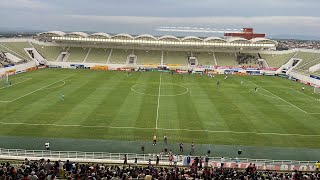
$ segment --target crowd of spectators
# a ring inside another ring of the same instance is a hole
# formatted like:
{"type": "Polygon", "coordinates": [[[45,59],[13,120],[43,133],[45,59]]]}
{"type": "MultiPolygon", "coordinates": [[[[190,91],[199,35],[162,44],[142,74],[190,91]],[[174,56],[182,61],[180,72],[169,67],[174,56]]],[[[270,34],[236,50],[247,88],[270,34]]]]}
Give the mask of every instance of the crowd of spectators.
{"type": "Polygon", "coordinates": [[[240,65],[241,64],[256,64],[258,59],[255,55],[250,54],[238,53],[237,55],[237,59],[236,59],[238,64],[240,65]]]}
{"type": "Polygon", "coordinates": [[[4,66],[9,64],[13,64],[6,56],[4,52],[0,51],[0,67],[4,67],[4,66]]]}
{"type": "Polygon", "coordinates": [[[50,160],[29,161],[27,158],[23,163],[18,165],[17,164],[13,165],[9,163],[0,163],[0,180],[14,180],[18,179],[27,180],[50,180],[54,179],[83,180],[87,180],[130,179],[157,179],[161,180],[168,179],[258,179],[291,179],[295,180],[302,179],[320,179],[320,173],[314,172],[305,173],[296,171],[290,172],[264,171],[257,171],[255,165],[251,164],[245,169],[234,169],[221,167],[217,168],[210,167],[209,165],[201,164],[195,160],[189,167],[166,166],[166,167],[150,164],[148,166],[128,165],[121,165],[85,164],[73,163],[69,161],[64,162],[60,161],[51,162],[50,160]]]}

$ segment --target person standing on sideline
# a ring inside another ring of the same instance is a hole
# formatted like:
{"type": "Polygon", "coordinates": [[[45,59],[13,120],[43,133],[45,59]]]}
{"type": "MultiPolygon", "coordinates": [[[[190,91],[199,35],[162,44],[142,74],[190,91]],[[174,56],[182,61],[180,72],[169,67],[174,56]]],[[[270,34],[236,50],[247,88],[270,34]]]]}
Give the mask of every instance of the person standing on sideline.
{"type": "Polygon", "coordinates": [[[183,152],[183,143],[181,142],[179,146],[180,148],[180,152],[183,152]]]}
{"type": "Polygon", "coordinates": [[[164,144],[167,145],[168,143],[168,138],[166,134],[164,136],[164,144]]]}
{"type": "Polygon", "coordinates": [[[153,137],[153,146],[157,145],[156,144],[156,140],[157,138],[155,134],[153,137]]]}
{"type": "Polygon", "coordinates": [[[125,154],[123,159],[124,161],[125,166],[127,163],[127,155],[125,154]]]}
{"type": "Polygon", "coordinates": [[[191,148],[191,154],[190,152],[191,156],[194,152],[194,143],[192,141],[191,148]]]}

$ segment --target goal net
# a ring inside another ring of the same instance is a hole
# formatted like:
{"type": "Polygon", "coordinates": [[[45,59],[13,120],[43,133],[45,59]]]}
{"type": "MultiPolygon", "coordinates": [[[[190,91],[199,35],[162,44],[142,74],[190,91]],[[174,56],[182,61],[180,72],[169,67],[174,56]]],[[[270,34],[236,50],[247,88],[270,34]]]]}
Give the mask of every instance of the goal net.
{"type": "Polygon", "coordinates": [[[314,86],[314,91],[313,89],[314,94],[320,94],[320,86],[314,86]]]}

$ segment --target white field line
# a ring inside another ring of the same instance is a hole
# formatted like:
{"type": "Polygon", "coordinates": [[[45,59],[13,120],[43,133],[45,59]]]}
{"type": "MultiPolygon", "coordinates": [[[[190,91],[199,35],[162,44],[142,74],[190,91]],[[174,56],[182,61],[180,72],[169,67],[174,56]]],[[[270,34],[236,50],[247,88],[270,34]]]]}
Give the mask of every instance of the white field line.
{"type": "Polygon", "coordinates": [[[15,85],[19,84],[32,79],[33,78],[26,78],[25,80],[17,82],[17,83],[12,84],[9,86],[0,88],[0,90],[3,89],[8,88],[15,85]]]}
{"type": "Polygon", "coordinates": [[[156,123],[156,129],[158,129],[158,125],[159,113],[160,102],[161,92],[161,88],[162,76],[162,72],[160,75],[159,88],[157,89],[159,89],[158,93],[159,92],[158,94],[157,107],[156,123]]]}
{"type": "Polygon", "coordinates": [[[36,92],[46,88],[52,85],[61,81],[63,81],[68,78],[74,75],[71,75],[67,77],[57,81],[45,86],[35,90],[24,95],[14,99],[8,102],[13,102],[20,99],[25,97],[36,92]]]}
{"type": "MultiPolygon", "coordinates": [[[[221,133],[240,134],[247,134],[262,135],[266,135],[285,136],[291,136],[310,137],[320,137],[320,134],[291,134],[279,133],[261,132],[257,132],[251,131],[253,132],[235,131],[217,131],[211,130],[191,129],[172,129],[162,128],[158,128],[158,130],[169,131],[178,131],[195,132],[214,133],[221,133]]],[[[89,128],[97,128],[116,129],[128,129],[147,130],[153,130],[156,128],[150,128],[134,127],[130,127],[110,126],[106,126],[98,125],[100,126],[94,125],[86,125],[66,124],[45,124],[25,123],[16,123],[4,122],[0,122],[0,124],[5,125],[15,125],[34,126],[43,126],[62,127],[70,127],[89,128]]]]}
{"type": "Polygon", "coordinates": [[[273,95],[274,96],[287,103],[301,111],[305,113],[305,114],[309,114],[309,113],[303,110],[295,105],[291,103],[276,95],[267,90],[260,86],[259,86],[256,84],[248,80],[247,81],[249,82],[257,87],[258,87],[273,95]]]}
{"type": "Polygon", "coordinates": [[[314,100],[316,100],[316,98],[309,95],[301,92],[295,89],[291,88],[290,89],[295,91],[299,93],[300,94],[304,95],[313,99],[314,100]]]}

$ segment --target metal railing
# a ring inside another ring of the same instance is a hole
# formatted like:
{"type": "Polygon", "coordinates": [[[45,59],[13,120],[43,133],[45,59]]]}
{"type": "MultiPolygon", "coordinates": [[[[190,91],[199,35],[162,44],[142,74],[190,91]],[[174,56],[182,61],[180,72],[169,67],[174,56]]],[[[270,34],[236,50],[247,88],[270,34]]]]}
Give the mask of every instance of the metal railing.
{"type": "MultiPolygon", "coordinates": [[[[158,155],[161,163],[164,164],[169,164],[169,154],[145,154],[123,153],[118,153],[96,152],[91,152],[69,151],[56,151],[34,150],[12,149],[8,149],[0,148],[0,159],[6,159],[23,160],[27,158],[31,160],[45,159],[58,160],[71,160],[77,162],[90,162],[113,163],[122,163],[126,154],[129,163],[137,162],[142,163],[148,163],[150,159],[150,161],[156,161],[158,155]]],[[[304,161],[282,160],[256,159],[242,158],[238,158],[238,162],[244,163],[267,164],[289,164],[310,165],[314,165],[317,161],[304,161]]],[[[178,159],[177,163],[182,166],[187,156],[177,155],[178,159]]],[[[209,157],[209,162],[221,162],[221,157],[209,157]]],[[[235,162],[236,158],[231,158],[225,157],[225,162],[235,162]]],[[[196,156],[192,156],[189,158],[193,159],[197,157],[196,156]]],[[[204,162],[204,157],[202,157],[204,162]]],[[[197,156],[199,158],[201,156],[197,156]]]]}

